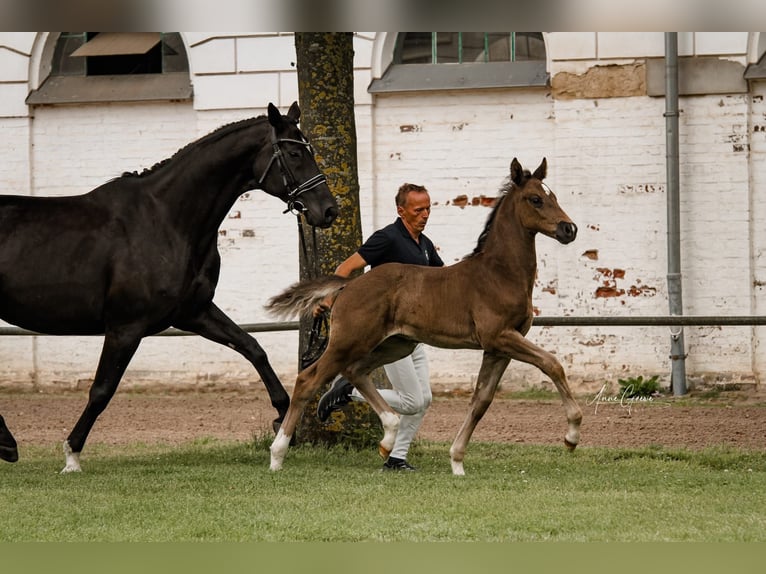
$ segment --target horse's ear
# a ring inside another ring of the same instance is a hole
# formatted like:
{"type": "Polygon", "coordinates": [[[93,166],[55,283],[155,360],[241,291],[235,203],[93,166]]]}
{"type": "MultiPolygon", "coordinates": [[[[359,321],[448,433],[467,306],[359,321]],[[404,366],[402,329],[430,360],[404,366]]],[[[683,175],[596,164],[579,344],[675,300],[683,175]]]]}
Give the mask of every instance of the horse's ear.
{"type": "Polygon", "coordinates": [[[268,103],[268,116],[269,122],[272,126],[277,127],[283,122],[282,116],[278,109],[272,103],[268,103]]]}
{"type": "Polygon", "coordinates": [[[287,117],[288,117],[296,123],[298,123],[301,114],[299,106],[296,100],[290,107],[287,113],[287,117]]]}
{"type": "Polygon", "coordinates": [[[547,161],[544,156],[540,165],[533,174],[533,177],[541,181],[546,177],[547,171],[547,161]]]}
{"type": "Polygon", "coordinates": [[[517,158],[514,157],[511,163],[510,168],[510,176],[511,180],[516,186],[521,187],[523,182],[523,169],[517,158]]]}

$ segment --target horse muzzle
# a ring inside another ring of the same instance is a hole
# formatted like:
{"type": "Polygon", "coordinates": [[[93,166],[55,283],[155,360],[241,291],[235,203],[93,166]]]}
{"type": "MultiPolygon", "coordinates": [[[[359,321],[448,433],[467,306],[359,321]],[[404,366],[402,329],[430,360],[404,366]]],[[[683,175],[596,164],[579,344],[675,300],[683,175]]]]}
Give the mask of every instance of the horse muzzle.
{"type": "Polygon", "coordinates": [[[556,229],[555,237],[560,243],[565,244],[571,243],[576,238],[577,234],[577,227],[574,223],[570,222],[559,222],[556,229]]]}
{"type": "Polygon", "coordinates": [[[286,212],[291,212],[295,214],[304,214],[308,223],[313,226],[323,228],[328,228],[338,216],[339,212],[337,201],[330,191],[323,174],[319,174],[299,186],[288,195],[286,212]]]}
{"type": "Polygon", "coordinates": [[[295,201],[288,206],[284,213],[292,213],[296,215],[302,214],[306,217],[306,221],[313,227],[325,228],[329,228],[337,217],[339,213],[338,207],[332,205],[324,207],[323,211],[320,207],[320,214],[319,215],[305,205],[300,201],[295,201]]]}
{"type": "Polygon", "coordinates": [[[339,215],[339,208],[336,200],[325,185],[326,192],[312,198],[312,202],[307,199],[303,200],[295,200],[292,206],[292,211],[303,213],[308,223],[314,227],[325,228],[329,228],[339,215]]]}

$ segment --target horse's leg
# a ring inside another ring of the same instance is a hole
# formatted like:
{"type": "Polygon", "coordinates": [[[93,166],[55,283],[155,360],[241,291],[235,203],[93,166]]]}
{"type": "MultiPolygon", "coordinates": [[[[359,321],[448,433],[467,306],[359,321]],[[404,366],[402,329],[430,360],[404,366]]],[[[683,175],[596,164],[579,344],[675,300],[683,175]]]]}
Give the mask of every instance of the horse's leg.
{"type": "Polygon", "coordinates": [[[141,340],[141,335],[125,327],[110,330],[106,333],[103,347],[95,377],[90,389],[88,402],[84,410],[64,444],[64,449],[66,464],[61,473],[76,472],[81,471],[79,459],[86,440],[99,415],[104,411],[114,394],[121,379],[141,340]]]}
{"type": "Polygon", "coordinates": [[[244,331],[212,302],[204,311],[194,316],[174,323],[178,328],[194,332],[210,340],[229,347],[240,353],[253,365],[267,389],[272,405],[278,412],[278,418],[273,421],[273,427],[275,434],[284,420],[291,399],[272,367],[265,352],[256,339],[244,331]]]}
{"type": "Polygon", "coordinates": [[[275,471],[282,469],[283,462],[296,429],[308,402],[316,393],[320,386],[330,381],[339,372],[337,366],[329,365],[324,356],[298,374],[289,406],[275,438],[270,448],[270,470],[275,471]]]}
{"type": "Polygon", "coordinates": [[[500,379],[510,361],[509,357],[485,352],[483,358],[474,392],[471,400],[469,412],[450,448],[450,455],[453,474],[458,475],[464,475],[463,461],[467,445],[478,423],[482,419],[493,399],[500,379]]]}
{"type": "Polygon", "coordinates": [[[0,416],[0,459],[12,463],[18,461],[18,453],[17,444],[12,434],[6,425],[2,416],[0,416]]]}
{"type": "Polygon", "coordinates": [[[528,340],[517,331],[507,331],[500,336],[497,343],[502,346],[502,350],[507,352],[512,358],[535,366],[551,379],[561,396],[565,409],[568,425],[568,430],[564,440],[565,444],[569,450],[574,450],[580,439],[580,428],[582,420],[582,412],[569,387],[563,367],[554,355],[544,350],[528,340]]]}

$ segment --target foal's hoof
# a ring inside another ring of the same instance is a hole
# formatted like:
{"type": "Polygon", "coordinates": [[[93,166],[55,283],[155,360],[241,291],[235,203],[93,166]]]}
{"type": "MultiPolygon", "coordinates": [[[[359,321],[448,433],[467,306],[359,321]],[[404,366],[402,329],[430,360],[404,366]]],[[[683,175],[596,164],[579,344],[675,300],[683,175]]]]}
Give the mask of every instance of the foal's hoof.
{"type": "Polygon", "coordinates": [[[564,443],[569,452],[573,452],[577,446],[577,444],[571,442],[565,438],[564,443]]]}
{"type": "Polygon", "coordinates": [[[19,457],[17,447],[0,446],[0,459],[12,463],[17,462],[19,457]]]}
{"type": "Polygon", "coordinates": [[[387,449],[381,445],[379,443],[379,448],[378,450],[380,457],[386,460],[387,460],[390,454],[391,450],[387,449]]]}

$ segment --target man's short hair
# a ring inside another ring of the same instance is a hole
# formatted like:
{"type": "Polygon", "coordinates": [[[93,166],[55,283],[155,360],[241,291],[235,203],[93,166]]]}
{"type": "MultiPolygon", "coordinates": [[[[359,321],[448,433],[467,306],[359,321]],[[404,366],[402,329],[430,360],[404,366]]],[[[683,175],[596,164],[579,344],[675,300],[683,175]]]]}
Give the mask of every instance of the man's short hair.
{"type": "Polygon", "coordinates": [[[407,197],[410,192],[429,192],[424,186],[410,183],[405,183],[400,186],[396,195],[395,202],[398,207],[402,207],[406,204],[407,197]]]}

